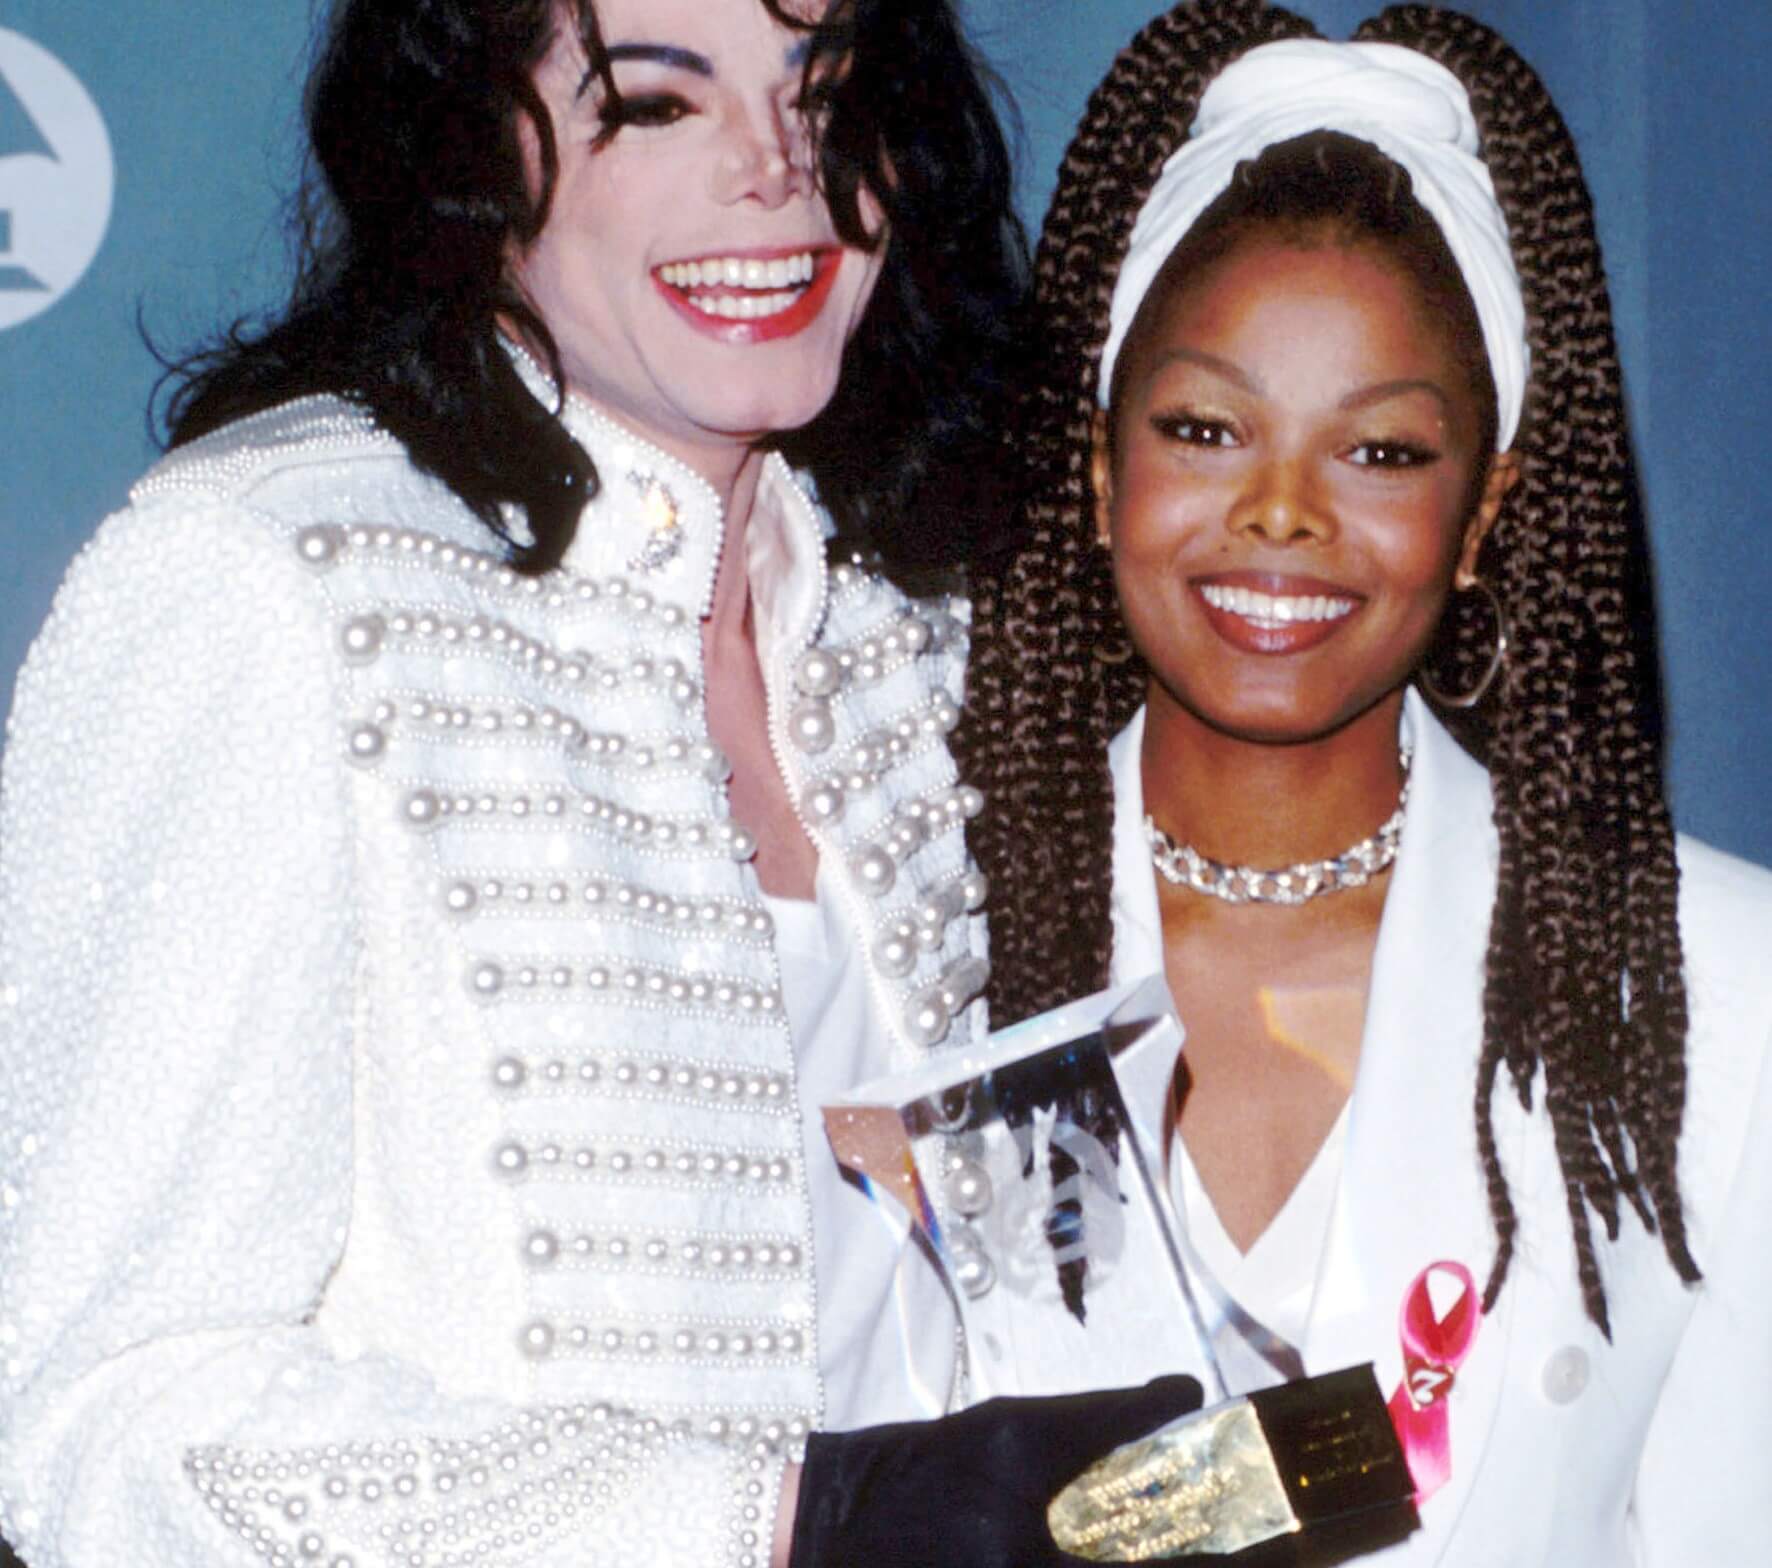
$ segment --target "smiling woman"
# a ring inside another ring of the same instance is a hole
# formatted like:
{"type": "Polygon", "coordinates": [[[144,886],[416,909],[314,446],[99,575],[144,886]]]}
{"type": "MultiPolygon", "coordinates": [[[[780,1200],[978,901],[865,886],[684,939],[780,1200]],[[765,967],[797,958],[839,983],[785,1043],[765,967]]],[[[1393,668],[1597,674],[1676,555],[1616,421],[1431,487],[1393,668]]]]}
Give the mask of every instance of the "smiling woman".
{"type": "Polygon", "coordinates": [[[937,1421],[956,1385],[953,1309],[919,1251],[843,1179],[822,1138],[821,1101],[982,1036],[983,890],[958,830],[981,803],[951,762],[964,626],[947,593],[912,600],[878,566],[956,566],[981,516],[1022,262],[1001,135],[945,0],[836,0],[823,11],[741,0],[337,0],[307,100],[314,162],[305,263],[287,311],[189,364],[171,403],[173,446],[76,564],[18,685],[0,804],[0,1527],[35,1568],[323,1563],[332,1568],[755,1568],[792,1547],[796,1568],[884,1560],[879,1543],[922,1529],[929,1564],[1043,1560],[1043,1501],[1015,1490],[1197,1400],[1193,1384],[1088,1403],[1053,1436],[1050,1406],[937,1421]],[[866,1475],[919,1476],[914,1510],[866,1475]],[[797,1514],[794,1460],[817,1437],[797,1514]]]}
{"type": "Polygon", "coordinates": [[[1661,793],[1651,610],[1603,272],[1577,154],[1542,83],[1501,38],[1456,12],[1397,5],[1337,44],[1260,0],[1177,5],[1131,42],[1096,93],[1066,161],[1039,250],[1035,310],[1043,353],[1021,407],[1027,530],[1015,553],[975,574],[974,651],[960,752],[991,803],[968,831],[993,886],[991,1003],[998,1024],[1160,971],[1187,1033],[1168,1099],[1167,1175],[1217,1365],[1233,1390],[1373,1362],[1412,1468],[1422,1529],[1373,1559],[1450,1568],[1750,1562],[1763,1550],[1757,1471],[1737,1458],[1767,1447],[1772,1354],[1758,1320],[1772,1277],[1756,1219],[1772,1197],[1772,993],[1763,974],[1772,877],[1673,834],[1661,793]]]}
{"type": "MultiPolygon", "coordinates": [[[[1102,418],[1095,454],[1096,508],[1103,541],[1111,546],[1125,621],[1152,672],[1156,723],[1270,740],[1319,738],[1364,723],[1395,732],[1398,695],[1436,628],[1456,569],[1467,582],[1515,467],[1485,454],[1487,376],[1475,387],[1439,317],[1430,313],[1410,274],[1370,241],[1349,246],[1333,235],[1305,230],[1249,239],[1211,265],[1165,274],[1190,286],[1165,290],[1122,359],[1115,418],[1102,418]],[[1487,489],[1479,507],[1468,505],[1474,487],[1487,489]]],[[[1180,747],[1211,741],[1190,733],[1180,747]]]]}
{"type": "MultiPolygon", "coordinates": [[[[1094,516],[1102,543],[1111,544],[1122,612],[1153,669],[1160,727],[1169,721],[1175,680],[1207,702],[1205,728],[1285,740],[1394,732],[1403,687],[1424,656],[1452,588],[1471,589],[1480,554],[1520,467],[1508,445],[1520,419],[1516,390],[1503,417],[1497,386],[1518,387],[1518,326],[1499,327],[1493,364],[1480,314],[1447,234],[1419,201],[1400,199],[1399,168],[1356,137],[1325,128],[1262,148],[1166,251],[1150,237],[1131,254],[1101,364],[1106,397],[1091,427],[1094,516]],[[1191,626],[1205,633],[1186,650],[1165,646],[1191,626]]],[[[1175,715],[1185,726],[1196,710],[1184,699],[1175,715]]]]}

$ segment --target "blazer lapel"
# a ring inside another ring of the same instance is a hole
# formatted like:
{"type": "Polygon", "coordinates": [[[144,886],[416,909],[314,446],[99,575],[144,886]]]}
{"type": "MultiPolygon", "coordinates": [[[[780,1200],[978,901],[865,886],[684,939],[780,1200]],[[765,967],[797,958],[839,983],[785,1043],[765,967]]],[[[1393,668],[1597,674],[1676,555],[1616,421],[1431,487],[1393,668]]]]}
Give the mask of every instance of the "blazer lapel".
{"type": "MultiPolygon", "coordinates": [[[[1424,1268],[1440,1260],[1463,1263],[1481,1288],[1493,1257],[1494,1239],[1475,1139],[1474,1096],[1482,1026],[1480,1007],[1497,857],[1488,779],[1411,691],[1404,719],[1415,739],[1410,806],[1376,947],[1360,1063],[1351,1101],[1344,1168],[1318,1280],[1304,1354],[1313,1374],[1371,1360],[1387,1398],[1404,1377],[1397,1319],[1407,1291],[1424,1268]]],[[[1498,1409],[1516,1291],[1510,1291],[1480,1329],[1449,1395],[1452,1479],[1423,1506],[1424,1525],[1445,1540],[1463,1505],[1498,1409]]]]}

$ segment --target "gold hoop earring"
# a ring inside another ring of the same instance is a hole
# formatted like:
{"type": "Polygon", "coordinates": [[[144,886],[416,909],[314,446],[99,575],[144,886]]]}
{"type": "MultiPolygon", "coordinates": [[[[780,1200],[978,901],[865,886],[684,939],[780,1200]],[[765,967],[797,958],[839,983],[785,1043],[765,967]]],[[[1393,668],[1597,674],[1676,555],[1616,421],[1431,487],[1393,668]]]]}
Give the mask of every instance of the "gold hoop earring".
{"type": "Polygon", "coordinates": [[[1123,633],[1119,638],[1112,642],[1105,644],[1098,642],[1091,649],[1092,656],[1096,662],[1104,666],[1115,667],[1127,664],[1135,657],[1135,651],[1128,637],[1123,633]]]}
{"type": "Polygon", "coordinates": [[[1459,710],[1472,708],[1482,701],[1503,669],[1510,644],[1510,628],[1499,596],[1482,579],[1473,579],[1470,588],[1481,592],[1488,600],[1495,623],[1495,647],[1479,680],[1467,693],[1448,694],[1435,685],[1424,666],[1418,673],[1416,681],[1427,696],[1442,707],[1459,710]]]}

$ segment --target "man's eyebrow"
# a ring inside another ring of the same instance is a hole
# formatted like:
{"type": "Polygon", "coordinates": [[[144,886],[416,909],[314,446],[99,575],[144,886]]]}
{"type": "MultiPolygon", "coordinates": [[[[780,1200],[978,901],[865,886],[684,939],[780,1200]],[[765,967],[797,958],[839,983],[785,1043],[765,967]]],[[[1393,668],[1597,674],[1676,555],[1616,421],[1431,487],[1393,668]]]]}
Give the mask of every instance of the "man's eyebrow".
{"type": "Polygon", "coordinates": [[[666,44],[636,42],[611,45],[604,52],[610,64],[623,61],[639,61],[658,64],[674,69],[684,70],[711,79],[715,74],[714,63],[705,56],[687,48],[666,44]]]}

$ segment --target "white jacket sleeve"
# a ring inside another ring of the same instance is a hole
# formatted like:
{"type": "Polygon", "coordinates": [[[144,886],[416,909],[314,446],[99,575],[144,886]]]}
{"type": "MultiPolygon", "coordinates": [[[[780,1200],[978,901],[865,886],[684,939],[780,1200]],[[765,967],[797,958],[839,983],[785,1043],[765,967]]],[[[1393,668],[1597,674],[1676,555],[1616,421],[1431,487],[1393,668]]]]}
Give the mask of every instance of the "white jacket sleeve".
{"type": "Polygon", "coordinates": [[[325,605],[284,546],[240,508],[157,502],[113,518],[73,570],[21,677],[4,765],[0,858],[0,1527],[34,1568],[246,1568],[259,1562],[426,1568],[451,1564],[742,1563],[742,1514],[770,1515],[781,1462],[717,1446],[615,1409],[531,1409],[445,1396],[420,1370],[384,1356],[335,1357],[312,1322],[351,1225],[353,1162],[353,842],[325,605]]]}
{"type": "MultiPolygon", "coordinates": [[[[1764,991],[1760,993],[1761,1036],[1731,1064],[1739,1079],[1725,1088],[1747,1111],[1739,1163],[1710,1224],[1695,1223],[1692,1246],[1705,1277],[1657,1402],[1642,1454],[1631,1506],[1640,1565],[1648,1568],[1743,1564],[1764,1561],[1770,1547],[1765,1517],[1765,1456],[1772,1451],[1772,1333],[1767,1314],[1772,1301],[1772,1247],[1767,1244],[1766,1221],[1772,1202],[1772,1039],[1766,1039],[1764,991]]],[[[1706,1137],[1710,1129],[1689,1117],[1683,1147],[1706,1137]]],[[[1764,902],[1750,916],[1764,933],[1764,902]]]]}

